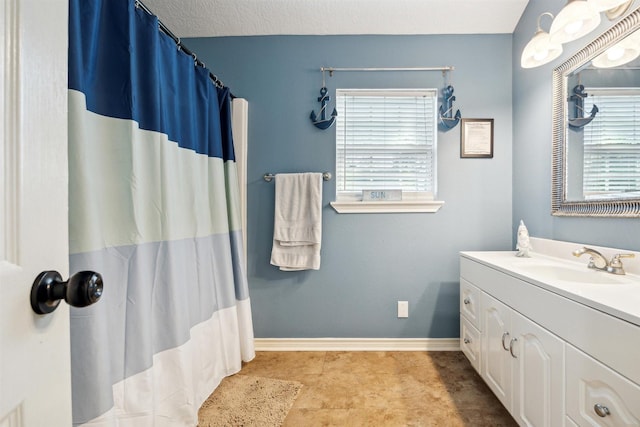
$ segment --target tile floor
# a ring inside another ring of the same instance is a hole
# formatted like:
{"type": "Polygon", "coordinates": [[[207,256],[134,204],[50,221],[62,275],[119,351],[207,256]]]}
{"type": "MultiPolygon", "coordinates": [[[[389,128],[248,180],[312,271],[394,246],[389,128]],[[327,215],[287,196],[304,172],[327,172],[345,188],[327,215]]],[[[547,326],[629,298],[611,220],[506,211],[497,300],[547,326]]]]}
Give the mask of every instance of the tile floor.
{"type": "Polygon", "coordinates": [[[255,359],[242,367],[241,374],[300,381],[304,386],[284,423],[284,427],[330,426],[457,426],[518,426],[472,367],[461,352],[382,352],[258,352],[255,359]]]}

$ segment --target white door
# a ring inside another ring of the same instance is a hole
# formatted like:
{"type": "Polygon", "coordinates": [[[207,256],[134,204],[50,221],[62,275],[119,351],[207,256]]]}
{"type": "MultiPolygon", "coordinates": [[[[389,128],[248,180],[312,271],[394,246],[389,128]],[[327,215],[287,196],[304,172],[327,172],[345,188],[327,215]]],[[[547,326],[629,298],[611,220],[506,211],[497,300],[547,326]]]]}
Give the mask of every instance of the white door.
{"type": "Polygon", "coordinates": [[[488,295],[483,293],[482,308],[482,336],[481,374],[486,383],[506,408],[511,412],[512,396],[512,365],[509,345],[512,339],[510,324],[511,309],[502,303],[488,295]]]}
{"type": "Polygon", "coordinates": [[[58,270],[66,280],[68,274],[67,119],[67,76],[68,0],[3,0],[0,4],[0,85],[0,171],[0,426],[59,427],[71,425],[71,392],[68,306],[64,302],[50,315],[36,315],[30,307],[30,289],[35,278],[42,270],[58,270]]]}
{"type": "Polygon", "coordinates": [[[550,427],[562,426],[565,418],[564,399],[564,344],[558,337],[516,312],[512,312],[511,319],[511,326],[514,336],[517,340],[512,357],[514,362],[513,379],[513,409],[512,414],[520,426],[550,427]]]}

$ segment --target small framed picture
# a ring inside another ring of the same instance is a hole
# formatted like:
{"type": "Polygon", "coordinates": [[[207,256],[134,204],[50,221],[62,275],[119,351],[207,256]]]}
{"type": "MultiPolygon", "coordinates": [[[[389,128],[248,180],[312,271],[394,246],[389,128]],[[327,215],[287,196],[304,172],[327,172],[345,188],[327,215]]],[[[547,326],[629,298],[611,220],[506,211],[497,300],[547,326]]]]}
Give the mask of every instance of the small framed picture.
{"type": "Polygon", "coordinates": [[[467,119],[463,118],[461,121],[461,158],[493,158],[493,129],[494,119],[467,119]]]}

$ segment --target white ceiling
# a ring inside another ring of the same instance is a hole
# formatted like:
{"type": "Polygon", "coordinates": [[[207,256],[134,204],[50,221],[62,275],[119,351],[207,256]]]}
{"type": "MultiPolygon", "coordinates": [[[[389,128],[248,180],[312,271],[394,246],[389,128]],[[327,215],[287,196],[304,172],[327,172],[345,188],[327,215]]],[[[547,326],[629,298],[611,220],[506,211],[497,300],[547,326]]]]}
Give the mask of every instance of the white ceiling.
{"type": "Polygon", "coordinates": [[[294,35],[365,34],[492,34],[513,32],[529,0],[141,0],[177,37],[202,37],[256,35],[294,35]]]}

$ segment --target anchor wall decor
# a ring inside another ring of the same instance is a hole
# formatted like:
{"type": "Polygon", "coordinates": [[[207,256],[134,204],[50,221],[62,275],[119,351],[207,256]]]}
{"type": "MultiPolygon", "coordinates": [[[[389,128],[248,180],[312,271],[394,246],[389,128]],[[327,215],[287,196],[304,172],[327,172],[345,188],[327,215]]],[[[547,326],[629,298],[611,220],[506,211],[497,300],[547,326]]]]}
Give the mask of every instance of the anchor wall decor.
{"type": "MultiPolygon", "coordinates": [[[[326,117],[327,104],[331,99],[329,95],[326,86],[325,79],[324,68],[322,68],[322,86],[320,90],[320,94],[321,96],[317,98],[317,101],[321,103],[321,107],[319,117],[314,113],[316,112],[312,110],[310,117],[313,124],[318,128],[322,130],[326,130],[334,124],[337,116],[338,116],[337,110],[334,108],[330,118],[326,117]]],[[[330,71],[330,76],[332,76],[334,72],[330,71]]]]}
{"type": "Polygon", "coordinates": [[[337,110],[334,108],[330,118],[327,118],[326,115],[327,103],[332,99],[327,95],[328,91],[324,84],[320,91],[320,95],[317,99],[321,104],[319,119],[314,110],[310,113],[310,118],[313,124],[318,128],[323,130],[327,129],[333,125],[338,115],[337,110]]]}
{"type": "Polygon", "coordinates": [[[588,117],[584,117],[584,101],[588,94],[584,92],[584,86],[581,84],[577,84],[573,89],[573,95],[568,97],[568,101],[574,103],[574,108],[575,118],[568,118],[568,124],[571,129],[578,130],[585,126],[591,122],[599,111],[598,107],[594,104],[588,117]]]}
{"type": "Polygon", "coordinates": [[[443,91],[443,102],[439,109],[439,121],[442,129],[445,131],[452,129],[458,124],[461,118],[461,114],[459,108],[454,117],[453,114],[453,102],[457,98],[453,95],[454,89],[452,85],[448,85],[443,91]]]}

